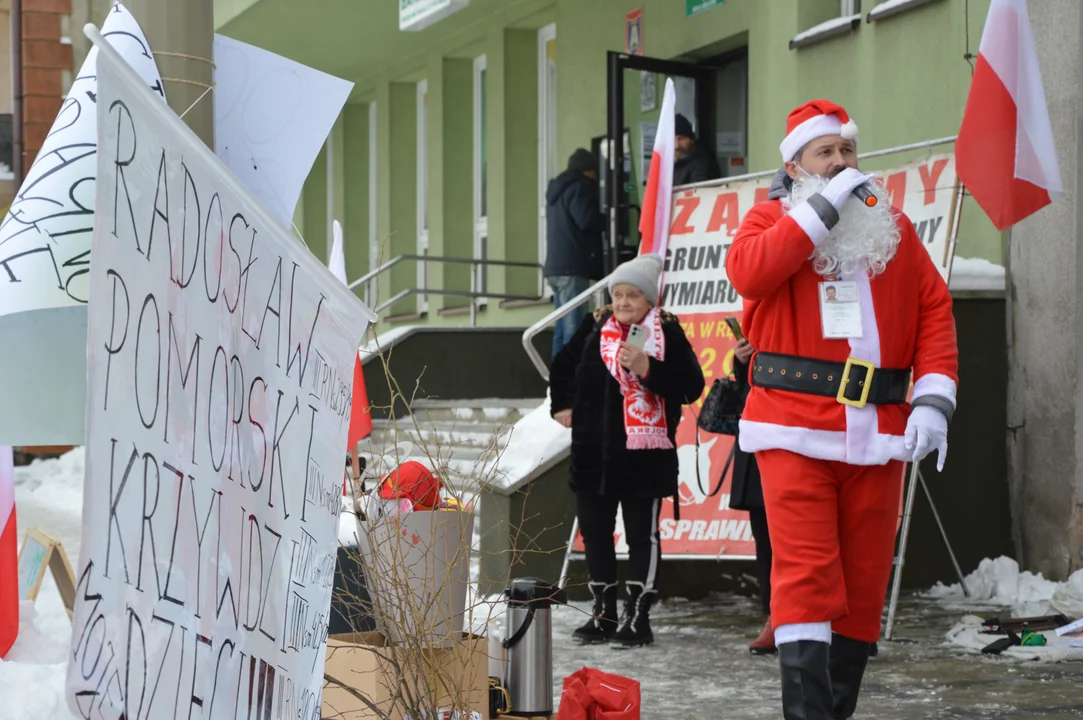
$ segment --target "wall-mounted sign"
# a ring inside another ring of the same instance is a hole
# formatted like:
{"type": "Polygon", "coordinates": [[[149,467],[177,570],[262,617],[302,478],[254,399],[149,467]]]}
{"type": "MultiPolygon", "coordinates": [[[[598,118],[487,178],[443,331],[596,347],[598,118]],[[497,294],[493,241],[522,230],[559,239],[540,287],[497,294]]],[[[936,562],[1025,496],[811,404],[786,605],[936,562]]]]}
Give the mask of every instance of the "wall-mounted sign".
{"type": "Polygon", "coordinates": [[[400,31],[419,31],[430,26],[467,6],[470,0],[399,0],[399,21],[400,31]]]}
{"type": "Polygon", "coordinates": [[[643,9],[638,9],[631,12],[626,15],[626,53],[630,55],[643,55],[642,37],[643,27],[643,9]]]}
{"type": "Polygon", "coordinates": [[[691,17],[714,7],[722,5],[725,0],[685,0],[686,8],[686,17],[691,17]]]}

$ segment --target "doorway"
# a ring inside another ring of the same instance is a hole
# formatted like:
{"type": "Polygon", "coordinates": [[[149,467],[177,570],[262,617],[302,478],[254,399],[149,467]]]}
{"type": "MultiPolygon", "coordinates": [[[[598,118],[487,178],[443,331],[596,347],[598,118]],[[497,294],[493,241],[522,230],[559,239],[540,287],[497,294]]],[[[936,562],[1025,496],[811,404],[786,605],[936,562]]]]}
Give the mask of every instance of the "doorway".
{"type": "Polygon", "coordinates": [[[723,178],[749,173],[747,136],[748,118],[748,50],[746,45],[730,52],[710,57],[698,63],[713,75],[714,104],[712,110],[713,127],[709,128],[712,134],[713,146],[723,178]]]}
{"type": "Polygon", "coordinates": [[[714,70],[704,66],[612,52],[608,56],[607,134],[601,148],[602,169],[603,211],[606,215],[608,248],[605,271],[610,272],[619,264],[637,255],[639,242],[638,223],[666,81],[672,79],[676,90],[675,110],[690,120],[694,130],[713,149],[712,135],[714,107],[714,70]]]}

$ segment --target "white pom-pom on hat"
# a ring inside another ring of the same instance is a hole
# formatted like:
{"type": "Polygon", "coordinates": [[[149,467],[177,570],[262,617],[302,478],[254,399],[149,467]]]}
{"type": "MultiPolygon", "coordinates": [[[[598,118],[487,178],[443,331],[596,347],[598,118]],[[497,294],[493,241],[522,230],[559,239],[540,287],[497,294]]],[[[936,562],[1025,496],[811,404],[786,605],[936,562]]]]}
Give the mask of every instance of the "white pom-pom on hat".
{"type": "Polygon", "coordinates": [[[845,139],[852,140],[858,140],[858,128],[853,119],[849,119],[846,123],[842,124],[840,131],[840,135],[845,139]]]}

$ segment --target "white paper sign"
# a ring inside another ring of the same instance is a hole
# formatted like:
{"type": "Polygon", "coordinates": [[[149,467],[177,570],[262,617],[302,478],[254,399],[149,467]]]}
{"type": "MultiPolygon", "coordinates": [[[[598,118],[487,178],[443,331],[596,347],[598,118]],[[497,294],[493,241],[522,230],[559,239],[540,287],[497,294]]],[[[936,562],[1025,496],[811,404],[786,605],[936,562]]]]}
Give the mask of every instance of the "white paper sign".
{"type": "Polygon", "coordinates": [[[354,85],[262,49],[217,34],[214,41],[215,69],[215,143],[218,156],[273,216],[289,228],[306,179],[354,85]]]}
{"type": "MultiPolygon", "coordinates": [[[[0,227],[0,316],[30,310],[86,304],[94,214],[97,129],[96,101],[97,97],[96,60],[99,51],[91,49],[49,133],[0,227]]],[[[138,23],[124,6],[116,2],[102,27],[102,34],[110,40],[148,86],[164,99],[163,85],[150,48],[138,23]]]]}
{"type": "Polygon", "coordinates": [[[67,683],[68,706],[81,718],[318,718],[341,498],[354,357],[371,312],[273,219],[184,124],[143,86],[109,46],[102,45],[98,59],[99,176],[89,304],[86,469],[80,566],[67,683]]]}

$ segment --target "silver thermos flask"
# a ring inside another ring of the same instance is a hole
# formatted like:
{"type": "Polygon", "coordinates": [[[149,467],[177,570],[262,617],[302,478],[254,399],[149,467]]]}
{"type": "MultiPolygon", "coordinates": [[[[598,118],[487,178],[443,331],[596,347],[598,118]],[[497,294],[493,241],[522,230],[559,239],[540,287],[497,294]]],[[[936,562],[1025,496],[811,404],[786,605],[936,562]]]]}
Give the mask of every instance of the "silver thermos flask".
{"type": "Polygon", "coordinates": [[[507,618],[504,643],[506,658],[505,686],[510,696],[510,710],[507,715],[523,717],[551,716],[553,712],[553,673],[551,607],[555,604],[566,604],[567,598],[564,589],[535,578],[520,578],[512,581],[505,591],[507,602],[507,618]]]}

